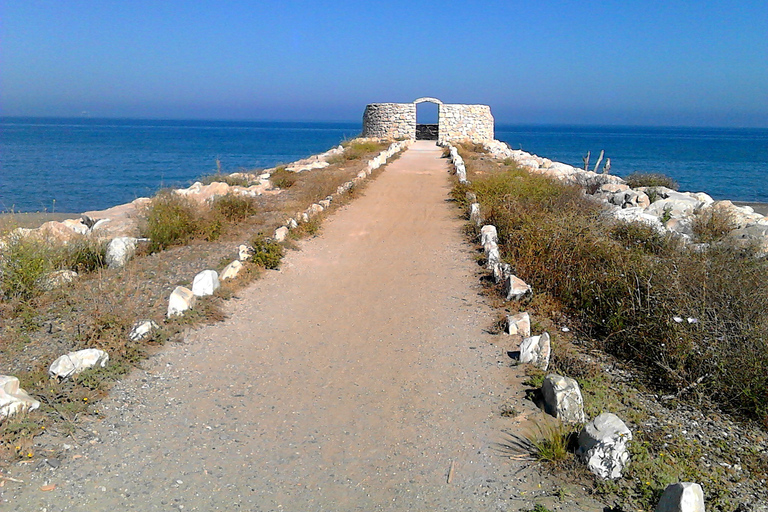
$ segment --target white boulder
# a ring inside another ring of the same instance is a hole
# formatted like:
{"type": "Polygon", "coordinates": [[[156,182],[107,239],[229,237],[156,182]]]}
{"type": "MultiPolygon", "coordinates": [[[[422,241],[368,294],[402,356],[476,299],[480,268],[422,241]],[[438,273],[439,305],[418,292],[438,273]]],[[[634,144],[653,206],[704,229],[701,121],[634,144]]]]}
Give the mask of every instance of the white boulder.
{"type": "Polygon", "coordinates": [[[128,336],[130,340],[134,341],[138,341],[144,339],[149,336],[152,331],[159,328],[158,324],[151,320],[144,320],[136,323],[130,332],[128,336]]]}
{"type": "Polygon", "coordinates": [[[544,406],[545,412],[567,423],[582,423],[586,420],[583,408],[583,400],[579,385],[574,379],[554,374],[550,374],[546,376],[542,386],[542,391],[544,399],[544,406]]]}
{"type": "Polygon", "coordinates": [[[487,243],[491,242],[498,243],[498,236],[496,227],[492,225],[486,225],[481,228],[480,233],[480,243],[485,246],[487,243]]]}
{"type": "Polygon", "coordinates": [[[671,484],[665,489],[654,512],[705,512],[705,506],[703,489],[698,483],[685,482],[671,484]]]}
{"type": "Polygon", "coordinates": [[[169,298],[169,302],[166,316],[169,318],[183,314],[184,312],[193,307],[196,298],[192,291],[185,287],[181,286],[177,286],[171,294],[169,298]]]}
{"type": "Polygon", "coordinates": [[[514,315],[507,315],[507,325],[505,330],[506,334],[523,336],[525,338],[530,337],[531,333],[530,315],[526,312],[521,312],[514,315]]]}
{"type": "Polygon", "coordinates": [[[40,405],[39,401],[35,400],[25,391],[19,387],[19,380],[17,377],[0,375],[0,420],[5,419],[18,413],[37,409],[40,405]]]}
{"type": "Polygon", "coordinates": [[[241,244],[238,248],[238,259],[240,262],[249,260],[253,254],[253,248],[245,244],[241,244]]]}
{"type": "Polygon", "coordinates": [[[109,357],[105,351],[98,349],[86,349],[74,352],[71,352],[60,357],[53,362],[49,368],[49,374],[53,377],[64,379],[97,365],[102,367],[106,367],[109,357]]]}
{"type": "Polygon", "coordinates": [[[551,342],[549,334],[546,332],[539,336],[531,336],[524,339],[520,346],[520,363],[530,363],[546,372],[549,364],[551,352],[551,342]]]}
{"type": "Polygon", "coordinates": [[[285,241],[287,237],[289,232],[289,228],[285,226],[284,226],[277,228],[274,233],[274,237],[275,241],[280,242],[285,241]]]}
{"type": "Polygon", "coordinates": [[[112,269],[124,267],[127,263],[135,254],[137,246],[138,240],[132,237],[116,237],[110,241],[106,249],[105,260],[108,267],[112,269]]]}
{"type": "Polygon", "coordinates": [[[193,281],[192,292],[196,297],[201,297],[213,295],[220,285],[218,274],[215,270],[204,270],[196,275],[193,281]]]}
{"type": "Polygon", "coordinates": [[[532,293],[531,287],[521,279],[514,275],[508,275],[504,277],[503,284],[503,293],[506,300],[521,300],[532,293]]]}
{"type": "Polygon", "coordinates": [[[238,260],[234,260],[223,269],[221,275],[219,276],[221,281],[235,278],[243,267],[242,263],[238,260]]]}
{"type": "Polygon", "coordinates": [[[481,224],[480,207],[479,203],[471,203],[469,211],[469,218],[470,222],[478,226],[481,224]]]}
{"type": "Polygon", "coordinates": [[[579,435],[578,441],[579,447],[577,453],[586,464],[591,472],[601,479],[617,479],[622,476],[622,472],[629,460],[629,453],[627,449],[627,444],[632,438],[632,433],[623,421],[613,413],[602,413],[586,425],[579,435]]]}
{"type": "Polygon", "coordinates": [[[484,251],[487,259],[486,268],[493,270],[496,266],[500,264],[501,260],[500,253],[498,246],[495,241],[490,241],[484,245],[484,251]]]}
{"type": "Polygon", "coordinates": [[[510,264],[502,262],[492,268],[495,283],[499,283],[503,281],[508,277],[512,275],[512,268],[510,264]]]}

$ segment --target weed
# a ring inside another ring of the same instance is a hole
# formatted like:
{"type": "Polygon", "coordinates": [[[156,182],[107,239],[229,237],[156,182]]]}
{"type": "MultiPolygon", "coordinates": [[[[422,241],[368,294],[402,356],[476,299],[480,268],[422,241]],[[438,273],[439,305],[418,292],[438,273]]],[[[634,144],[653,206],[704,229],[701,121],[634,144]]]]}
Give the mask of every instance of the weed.
{"type": "Polygon", "coordinates": [[[214,215],[219,216],[229,222],[239,222],[256,213],[260,210],[257,202],[254,197],[231,193],[216,198],[212,204],[212,208],[214,215]]]}
{"type": "Polygon", "coordinates": [[[537,424],[537,431],[528,437],[529,440],[535,451],[534,455],[537,460],[555,465],[560,465],[573,458],[573,454],[570,449],[571,444],[577,434],[572,428],[563,423],[557,423],[537,424]]]}
{"type": "Polygon", "coordinates": [[[673,190],[678,190],[678,183],[672,178],[660,173],[652,173],[634,172],[625,178],[626,183],[630,188],[647,187],[664,187],[673,190]]]}
{"type": "Polygon", "coordinates": [[[224,174],[219,171],[217,173],[210,175],[200,177],[197,181],[199,181],[204,185],[208,185],[217,182],[225,183],[231,186],[249,187],[252,183],[246,176],[241,175],[235,176],[228,174],[224,174]]]}
{"type": "Polygon", "coordinates": [[[12,237],[5,242],[2,258],[0,258],[0,295],[7,300],[18,299],[23,301],[31,299],[41,291],[42,280],[45,274],[52,270],[52,263],[49,257],[49,246],[45,242],[27,237],[12,237]]]}
{"type": "Polygon", "coordinates": [[[251,261],[257,265],[267,269],[278,269],[284,253],[283,246],[274,240],[259,234],[252,238],[251,242],[254,252],[251,261]]]}
{"type": "Polygon", "coordinates": [[[272,185],[281,189],[287,189],[294,185],[297,179],[296,173],[291,172],[286,170],[286,168],[281,166],[276,168],[272,173],[270,177],[270,181],[272,185]]]}
{"type": "Polygon", "coordinates": [[[154,197],[146,213],[146,225],[144,235],[150,239],[149,252],[155,252],[176,245],[184,244],[195,238],[211,241],[215,241],[220,236],[223,222],[221,216],[215,214],[214,210],[208,209],[179,194],[166,190],[159,193],[154,197]]]}

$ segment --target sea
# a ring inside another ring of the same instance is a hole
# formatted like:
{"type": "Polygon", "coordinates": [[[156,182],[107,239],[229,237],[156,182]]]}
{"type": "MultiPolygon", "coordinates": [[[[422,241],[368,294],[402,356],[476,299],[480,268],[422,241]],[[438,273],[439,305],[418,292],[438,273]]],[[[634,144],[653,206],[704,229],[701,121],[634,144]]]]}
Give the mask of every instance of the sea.
{"type": "MultiPolygon", "coordinates": [[[[151,195],[161,188],[187,186],[199,177],[220,171],[226,173],[272,167],[324,151],[361,133],[361,123],[193,121],[71,118],[21,118],[2,117],[0,121],[0,212],[25,212],[38,211],[72,213],[102,209],[151,195]]],[[[496,124],[496,137],[512,147],[583,168],[582,157],[591,152],[591,169],[601,149],[611,161],[611,173],[623,176],[635,171],[665,173],[678,181],[681,190],[706,192],[715,198],[768,203],[768,129],[583,126],[525,126],[496,124]]]]}

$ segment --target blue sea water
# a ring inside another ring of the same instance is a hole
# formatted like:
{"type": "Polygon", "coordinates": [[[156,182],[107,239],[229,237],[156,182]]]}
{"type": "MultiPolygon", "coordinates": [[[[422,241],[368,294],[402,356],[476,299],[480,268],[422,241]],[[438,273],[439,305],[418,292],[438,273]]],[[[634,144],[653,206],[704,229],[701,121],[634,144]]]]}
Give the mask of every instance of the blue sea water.
{"type": "MultiPolygon", "coordinates": [[[[0,211],[38,211],[77,212],[105,208],[151,194],[165,186],[186,186],[200,176],[215,172],[218,159],[224,172],[269,167],[324,151],[361,131],[361,123],[310,123],[86,119],[0,118],[0,211]]],[[[531,126],[496,125],[496,137],[528,152],[581,167],[581,157],[591,150],[593,166],[600,149],[612,160],[612,174],[626,175],[633,171],[665,172],[679,181],[681,190],[704,191],[719,199],[768,202],[768,129],[756,129],[531,126]]]]}
{"type": "Polygon", "coordinates": [[[611,173],[624,177],[633,172],[660,172],[675,178],[682,191],[706,192],[716,199],[728,199],[741,201],[768,202],[768,129],[647,127],[521,126],[496,126],[496,138],[505,141],[514,149],[520,149],[583,169],[583,158],[591,150],[591,170],[594,166],[601,150],[605,150],[605,156],[611,159],[611,173]]]}

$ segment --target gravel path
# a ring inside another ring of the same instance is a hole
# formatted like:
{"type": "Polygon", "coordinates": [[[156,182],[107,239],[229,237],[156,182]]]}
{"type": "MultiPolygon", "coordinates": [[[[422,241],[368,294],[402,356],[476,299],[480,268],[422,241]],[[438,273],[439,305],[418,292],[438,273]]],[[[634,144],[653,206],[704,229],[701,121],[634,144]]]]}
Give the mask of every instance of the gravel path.
{"type": "Polygon", "coordinates": [[[0,508],[8,510],[148,510],[347,511],[404,510],[530,510],[535,499],[557,510],[603,510],[597,504],[578,496],[580,489],[569,490],[562,501],[551,496],[562,487],[539,474],[535,464],[510,459],[504,431],[519,429],[526,417],[541,414],[522,398],[521,371],[513,368],[497,338],[485,332],[496,317],[481,296],[473,250],[463,242],[457,210],[447,201],[450,185],[440,147],[419,141],[367,188],[364,195],[326,221],[320,236],[302,243],[300,251],[289,253],[281,271],[271,272],[229,303],[229,320],[194,331],[183,344],[169,345],[116,387],[111,398],[103,402],[104,420],[86,424],[90,439],[81,434],[53,464],[16,466],[12,474],[25,484],[5,483],[0,508]],[[502,405],[515,407],[521,414],[515,419],[499,415],[502,405]]]}

